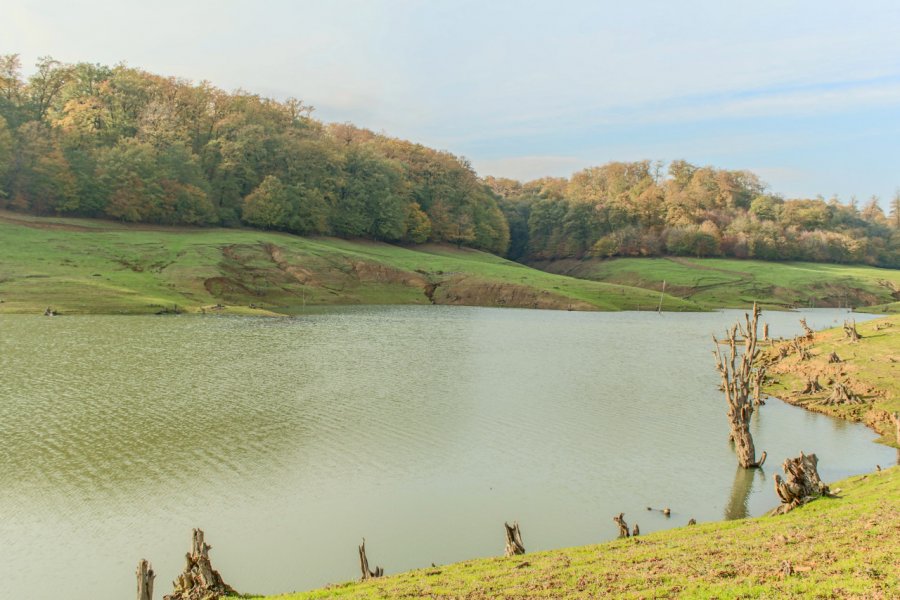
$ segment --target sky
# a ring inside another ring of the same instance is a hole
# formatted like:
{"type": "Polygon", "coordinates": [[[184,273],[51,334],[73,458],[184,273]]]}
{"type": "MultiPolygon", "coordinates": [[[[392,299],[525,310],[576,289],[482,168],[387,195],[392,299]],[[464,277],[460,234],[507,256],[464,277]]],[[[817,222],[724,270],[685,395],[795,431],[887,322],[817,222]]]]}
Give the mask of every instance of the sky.
{"type": "Polygon", "coordinates": [[[210,82],[226,90],[242,89],[280,99],[294,96],[315,107],[318,119],[352,123],[467,157],[480,174],[526,179],[568,175],[583,168],[616,160],[686,160],[695,164],[753,171],[785,197],[880,197],[884,207],[900,183],[900,1],[720,1],[443,0],[141,1],[4,0],[0,15],[0,53],[20,53],[27,72],[38,56],[50,55],[64,62],[124,63],[156,73],[210,82]]]}

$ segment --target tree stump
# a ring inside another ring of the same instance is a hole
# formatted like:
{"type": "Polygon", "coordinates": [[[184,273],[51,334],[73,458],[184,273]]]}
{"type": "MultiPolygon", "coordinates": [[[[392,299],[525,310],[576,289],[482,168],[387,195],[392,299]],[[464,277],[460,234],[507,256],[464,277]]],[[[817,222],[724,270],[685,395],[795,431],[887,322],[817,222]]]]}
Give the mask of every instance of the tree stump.
{"type": "Polygon", "coordinates": [[[769,326],[766,322],[763,326],[763,335],[762,339],[765,341],[769,341],[769,326]]]}
{"type": "Polygon", "coordinates": [[[758,407],[759,406],[765,405],[765,401],[762,400],[761,396],[763,384],[766,376],[766,367],[762,366],[754,370],[753,379],[753,397],[754,405],[758,407]]]}
{"type": "Polygon", "coordinates": [[[508,557],[516,555],[523,555],[526,551],[522,539],[519,525],[516,521],[511,525],[505,522],[504,524],[506,537],[505,556],[508,557]]]}
{"type": "Polygon", "coordinates": [[[785,476],[783,480],[779,474],[774,474],[775,490],[781,500],[782,504],[774,510],[772,514],[784,514],[797,507],[823,495],[831,495],[828,486],[822,482],[817,471],[817,464],[818,460],[815,454],[804,455],[802,451],[798,458],[786,459],[782,466],[785,476]]]}
{"type": "Polygon", "coordinates": [[[798,355],[800,361],[805,361],[810,359],[811,357],[808,347],[804,342],[804,338],[799,337],[792,340],[791,345],[798,355]]]}
{"type": "Polygon", "coordinates": [[[824,391],[818,380],[818,376],[814,374],[807,377],[805,386],[801,392],[801,394],[812,394],[824,391]]]}
{"type": "Polygon", "coordinates": [[[136,573],[137,579],[137,600],[152,600],[153,594],[153,585],[155,577],[155,573],[152,568],[152,566],[146,559],[142,559],[138,564],[136,573]]]}
{"type": "Polygon", "coordinates": [[[697,524],[697,521],[693,518],[691,518],[688,522],[688,526],[692,526],[697,524]]]}
{"type": "Polygon", "coordinates": [[[617,516],[613,517],[613,521],[618,525],[619,529],[619,538],[626,538],[630,536],[629,528],[627,523],[624,519],[624,513],[621,513],[617,516]]]}
{"type": "Polygon", "coordinates": [[[637,537],[640,535],[640,531],[639,526],[636,522],[632,530],[631,536],[633,537],[637,537]]]}
{"type": "Polygon", "coordinates": [[[736,447],[739,465],[744,468],[762,467],[767,453],[762,453],[760,459],[756,459],[755,449],[750,429],[750,422],[754,408],[750,395],[753,376],[754,361],[758,357],[757,338],[757,327],[760,310],[758,305],[754,303],[752,315],[745,313],[743,325],[740,321],[726,332],[727,337],[724,343],[727,349],[727,353],[723,351],[717,338],[713,336],[715,347],[714,354],[728,406],[728,415],[730,426],[730,436],[736,447]],[[743,352],[738,351],[738,333],[743,343],[743,352]]]}
{"type": "Polygon", "coordinates": [[[856,328],[855,320],[845,320],[843,326],[843,330],[847,338],[852,342],[858,341],[861,337],[856,328]]]}
{"type": "Polygon", "coordinates": [[[238,595],[234,589],[225,583],[219,573],[212,568],[209,556],[209,551],[212,547],[204,541],[204,531],[195,528],[192,533],[191,550],[186,556],[186,564],[184,570],[173,583],[175,588],[174,594],[164,596],[164,600],[215,600],[230,595],[238,595]]]}
{"type": "Polygon", "coordinates": [[[361,572],[361,581],[365,581],[369,579],[383,577],[384,571],[382,567],[376,566],[374,571],[370,570],[366,554],[365,543],[365,539],[364,537],[362,543],[359,547],[358,546],[361,572]]]}
{"type": "Polygon", "coordinates": [[[855,404],[859,404],[863,403],[863,400],[849,389],[846,384],[840,381],[835,381],[831,394],[825,399],[824,404],[829,405],[855,404]]]}
{"type": "Polygon", "coordinates": [[[836,352],[833,351],[829,354],[828,359],[828,363],[834,364],[837,363],[841,363],[842,361],[836,353],[836,352]]]}
{"type": "Polygon", "coordinates": [[[814,339],[815,333],[808,325],[805,318],[801,318],[800,323],[804,331],[804,335],[803,338],[808,341],[812,341],[814,339]]]}

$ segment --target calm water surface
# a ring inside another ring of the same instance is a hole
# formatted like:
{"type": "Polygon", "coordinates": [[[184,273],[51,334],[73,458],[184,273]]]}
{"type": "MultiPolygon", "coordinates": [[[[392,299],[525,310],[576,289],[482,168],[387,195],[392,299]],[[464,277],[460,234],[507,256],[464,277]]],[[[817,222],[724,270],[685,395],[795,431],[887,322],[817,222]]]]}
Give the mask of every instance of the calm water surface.
{"type": "MultiPolygon", "coordinates": [[[[290,319],[199,317],[0,317],[0,596],[9,598],[87,600],[131,597],[137,560],[148,557],[158,572],[157,595],[166,594],[183,562],[191,527],[201,526],[214,546],[213,563],[240,592],[271,593],[302,589],[357,577],[356,546],[365,535],[371,560],[390,572],[503,553],[503,520],[519,519],[528,551],[594,543],[616,536],[612,515],[622,511],[645,532],[699,521],[757,515],[777,504],[770,478],[785,457],[803,450],[819,454],[822,478],[831,480],[896,462],[895,450],[874,444],[870,430],[771,401],[753,425],[757,445],[771,456],[763,472],[740,472],[727,439],[726,410],[712,361],[710,333],[719,333],[738,316],[737,310],[703,314],[587,313],[444,307],[368,307],[290,319]],[[669,505],[671,519],[644,509],[669,505]]],[[[774,335],[794,335],[803,315],[815,329],[835,325],[845,315],[834,309],[763,314],[774,335]]]]}

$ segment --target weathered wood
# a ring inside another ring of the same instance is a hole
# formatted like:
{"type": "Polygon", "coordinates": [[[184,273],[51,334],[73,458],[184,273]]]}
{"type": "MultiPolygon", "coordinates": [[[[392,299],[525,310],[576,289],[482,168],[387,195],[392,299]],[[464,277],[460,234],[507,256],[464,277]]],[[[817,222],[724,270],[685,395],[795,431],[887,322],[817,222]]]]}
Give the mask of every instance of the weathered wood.
{"type": "Polygon", "coordinates": [[[691,518],[688,522],[688,526],[693,526],[697,524],[697,521],[693,518],[691,518]]]}
{"type": "Polygon", "coordinates": [[[839,357],[836,352],[833,351],[829,354],[828,359],[828,363],[841,363],[842,361],[839,357]]]}
{"type": "Polygon", "coordinates": [[[362,543],[359,547],[358,546],[361,572],[361,581],[365,581],[369,579],[383,577],[384,571],[382,567],[376,566],[374,571],[370,570],[366,553],[365,544],[365,539],[364,537],[362,543]]]}
{"type": "Polygon", "coordinates": [[[804,343],[806,339],[798,337],[791,340],[791,345],[793,349],[798,355],[799,361],[805,361],[810,359],[811,357],[808,346],[804,343]]]}
{"type": "Polygon", "coordinates": [[[629,527],[627,523],[624,519],[624,513],[621,513],[611,519],[618,525],[619,529],[619,538],[626,538],[630,536],[629,527]]]}
{"type": "Polygon", "coordinates": [[[209,550],[213,547],[205,542],[204,532],[199,529],[193,529],[190,552],[185,555],[186,562],[184,570],[173,582],[174,588],[174,593],[164,596],[164,600],[216,600],[228,595],[237,595],[236,591],[230,586],[224,582],[220,574],[212,568],[209,556],[209,550]]]}
{"type": "Polygon", "coordinates": [[[855,320],[845,320],[843,326],[843,330],[847,338],[852,342],[858,341],[861,337],[856,328],[855,320]]]}
{"type": "Polygon", "coordinates": [[[797,507],[823,495],[831,495],[828,486],[822,482],[817,471],[817,464],[818,460],[815,454],[805,455],[802,451],[798,458],[787,458],[782,466],[785,476],[784,480],[779,474],[774,474],[775,490],[781,500],[782,504],[774,510],[772,514],[783,514],[797,507]]]}
{"type": "Polygon", "coordinates": [[[804,334],[803,338],[807,341],[811,341],[814,339],[815,333],[808,325],[805,318],[800,318],[800,324],[804,330],[804,334]]]}
{"type": "Polygon", "coordinates": [[[636,522],[632,530],[631,536],[633,537],[637,537],[640,535],[640,531],[639,526],[636,522]]]}
{"type": "Polygon", "coordinates": [[[509,557],[511,556],[524,554],[526,551],[522,539],[519,525],[516,521],[511,525],[505,522],[504,524],[505,528],[506,541],[505,552],[505,556],[509,557]]]}
{"type": "Polygon", "coordinates": [[[155,577],[155,573],[152,568],[152,566],[146,559],[142,559],[138,564],[136,573],[137,581],[137,600],[152,600],[153,594],[153,585],[155,577]]]}
{"type": "Polygon", "coordinates": [[[853,393],[845,383],[840,381],[835,381],[831,394],[824,400],[824,404],[829,405],[854,404],[859,404],[864,402],[860,397],[853,393]]]}
{"type": "Polygon", "coordinates": [[[744,468],[762,467],[767,453],[762,453],[760,459],[756,460],[756,453],[751,433],[749,428],[754,406],[750,397],[754,364],[759,352],[757,345],[757,329],[760,312],[758,305],[754,303],[752,315],[745,312],[743,324],[739,321],[726,332],[726,339],[722,341],[727,348],[723,353],[719,341],[714,335],[716,367],[721,377],[721,382],[728,405],[728,416],[731,430],[730,436],[736,447],[739,464],[744,468]],[[742,353],[738,349],[738,333],[743,343],[742,353]]]}
{"type": "Polygon", "coordinates": [[[810,394],[817,393],[823,391],[823,389],[818,380],[818,376],[814,374],[806,377],[805,387],[801,390],[801,394],[810,394]]]}
{"type": "Polygon", "coordinates": [[[761,398],[763,385],[766,375],[766,367],[760,365],[753,373],[753,399],[755,407],[765,405],[765,401],[761,398]]]}
{"type": "Polygon", "coordinates": [[[763,326],[763,335],[762,340],[764,341],[768,341],[769,339],[769,326],[767,322],[763,326]]]}

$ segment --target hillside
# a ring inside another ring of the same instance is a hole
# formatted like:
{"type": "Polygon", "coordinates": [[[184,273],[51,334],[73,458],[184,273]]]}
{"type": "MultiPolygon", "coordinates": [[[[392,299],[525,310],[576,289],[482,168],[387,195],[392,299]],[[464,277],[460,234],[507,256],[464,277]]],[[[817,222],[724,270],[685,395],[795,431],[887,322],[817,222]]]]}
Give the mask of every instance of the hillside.
{"type": "Polygon", "coordinates": [[[755,260],[671,258],[625,258],[606,260],[599,259],[542,261],[530,263],[534,267],[551,272],[596,281],[661,290],[665,281],[666,292],[706,307],[743,307],[755,301],[772,308],[817,307],[842,307],[867,308],[872,312],[900,312],[900,270],[853,265],[794,262],[770,262],[755,260]]]}
{"type": "MultiPolygon", "coordinates": [[[[896,568],[896,548],[900,547],[900,531],[895,520],[900,501],[900,467],[835,483],[831,489],[841,489],[840,499],[821,499],[782,516],[702,524],[599,545],[529,554],[512,558],[490,558],[424,569],[362,583],[348,583],[314,591],[273,597],[281,600],[394,598],[594,598],[601,597],[634,598],[656,597],[727,598],[823,597],[832,598],[888,598],[900,595],[900,574],[896,568]],[[785,560],[793,567],[792,576],[782,574],[785,560]]],[[[523,533],[527,549],[527,527],[523,533]]]]}
{"type": "MultiPolygon", "coordinates": [[[[304,238],[282,233],[234,229],[190,229],[116,223],[98,220],[41,218],[0,211],[0,313],[39,313],[49,306],[61,313],[154,313],[164,311],[224,311],[261,314],[298,312],[318,305],[355,304],[447,304],[579,310],[655,309],[660,299],[659,293],[629,286],[593,282],[546,273],[482,252],[443,245],[426,245],[412,249],[382,243],[325,238],[304,238]]],[[[665,310],[699,310],[694,303],[666,295],[662,302],[665,310]]]]}

